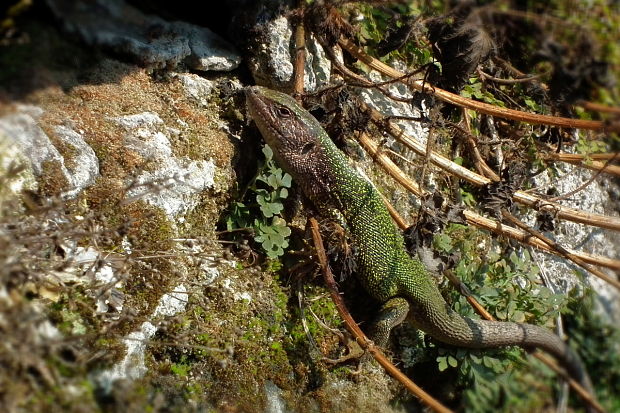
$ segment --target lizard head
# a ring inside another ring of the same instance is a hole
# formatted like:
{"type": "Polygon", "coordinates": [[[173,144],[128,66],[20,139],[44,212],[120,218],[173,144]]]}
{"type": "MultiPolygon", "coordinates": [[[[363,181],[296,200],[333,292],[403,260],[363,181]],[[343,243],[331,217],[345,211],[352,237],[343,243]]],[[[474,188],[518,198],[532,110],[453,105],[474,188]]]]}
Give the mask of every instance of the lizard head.
{"type": "Polygon", "coordinates": [[[247,87],[245,91],[249,112],[265,140],[274,151],[274,156],[280,165],[295,178],[304,177],[308,180],[321,181],[320,177],[314,176],[320,168],[316,166],[326,165],[320,139],[325,133],[317,120],[305,110],[289,95],[258,86],[247,87]]]}

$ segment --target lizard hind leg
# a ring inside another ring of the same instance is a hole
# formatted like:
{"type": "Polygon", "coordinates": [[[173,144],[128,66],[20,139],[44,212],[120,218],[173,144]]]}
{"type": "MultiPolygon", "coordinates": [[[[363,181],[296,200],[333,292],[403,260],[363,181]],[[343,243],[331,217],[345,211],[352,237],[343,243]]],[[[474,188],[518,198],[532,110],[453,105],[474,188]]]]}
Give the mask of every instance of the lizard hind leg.
{"type": "Polygon", "coordinates": [[[390,299],[384,303],[379,314],[375,319],[369,331],[369,335],[376,345],[383,348],[387,345],[390,333],[392,329],[402,323],[406,318],[409,311],[409,302],[404,298],[400,297],[396,297],[390,299]]]}

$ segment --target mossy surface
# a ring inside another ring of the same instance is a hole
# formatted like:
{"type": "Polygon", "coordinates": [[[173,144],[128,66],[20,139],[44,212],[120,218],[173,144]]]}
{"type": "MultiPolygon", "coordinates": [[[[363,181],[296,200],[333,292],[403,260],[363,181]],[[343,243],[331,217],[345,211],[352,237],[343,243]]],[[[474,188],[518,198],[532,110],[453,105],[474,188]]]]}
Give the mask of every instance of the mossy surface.
{"type": "MultiPolygon", "coordinates": [[[[305,293],[313,298],[302,312],[288,279],[268,269],[283,267],[277,260],[263,269],[234,261],[218,238],[217,225],[236,190],[237,173],[250,177],[246,160],[256,166],[255,156],[241,152],[244,143],[222,130],[223,118],[246,139],[258,138],[245,132],[246,124],[237,108],[239,101],[214,95],[206,107],[197,105],[187,95],[176,76],[163,76],[116,60],[70,40],[44,19],[34,16],[20,26],[30,37],[30,43],[10,45],[0,57],[2,65],[0,115],[17,112],[16,102],[40,106],[44,112],[37,121],[70,168],[75,166],[76,150],[54,134],[55,126],[63,125],[78,131],[97,156],[100,174],[92,185],[69,201],[58,196],[69,187],[57,161],[44,163],[37,190],[23,196],[9,192],[2,184],[1,224],[9,232],[0,232],[0,282],[11,298],[0,302],[0,308],[10,323],[0,325],[0,329],[13,349],[0,355],[0,399],[10,412],[77,411],[238,411],[261,412],[276,399],[295,411],[325,411],[354,402],[359,391],[370,385],[353,383],[349,368],[333,368],[321,361],[322,356],[337,357],[342,350],[338,337],[327,329],[341,326],[332,303],[320,287],[310,287],[305,293]],[[129,147],[124,140],[128,132],[112,119],[146,112],[154,113],[164,121],[157,129],[168,137],[174,157],[190,161],[212,160],[215,166],[214,186],[195,196],[195,207],[182,216],[172,217],[142,198],[127,200],[127,193],[135,176],[158,166],[129,147]],[[127,357],[127,335],[141,329],[145,322],[153,324],[158,332],[146,342],[144,377],[120,379],[106,390],[98,377],[127,357]],[[171,316],[152,317],[163,297],[181,286],[187,290],[185,309],[171,316]],[[97,258],[88,265],[78,265],[73,258],[77,248],[97,251],[97,258]],[[112,268],[115,279],[104,281],[97,278],[101,268],[112,268]],[[104,303],[108,310],[97,311],[104,303]]],[[[376,400],[388,400],[383,378],[376,380],[376,400]]],[[[3,170],[2,182],[16,178],[3,170]]]]}

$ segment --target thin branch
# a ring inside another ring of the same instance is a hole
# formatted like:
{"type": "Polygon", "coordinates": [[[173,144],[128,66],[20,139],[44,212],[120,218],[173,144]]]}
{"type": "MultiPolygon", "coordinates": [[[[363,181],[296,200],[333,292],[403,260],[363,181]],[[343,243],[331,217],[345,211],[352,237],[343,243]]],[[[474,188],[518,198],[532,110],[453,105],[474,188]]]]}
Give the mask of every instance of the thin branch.
{"type": "MultiPolygon", "coordinates": [[[[304,70],[306,58],[306,54],[305,31],[303,22],[303,18],[300,18],[295,29],[295,53],[294,76],[294,96],[297,96],[298,101],[304,90],[304,70]]],[[[298,9],[303,16],[303,9],[304,1],[300,0],[298,2],[298,9]]]]}
{"type": "Polygon", "coordinates": [[[558,363],[547,355],[537,350],[533,355],[534,356],[557,374],[563,377],[563,378],[570,386],[582,399],[582,400],[595,409],[598,413],[605,413],[605,410],[592,395],[568,374],[563,368],[558,365],[558,363]]]}
{"type": "Polygon", "coordinates": [[[577,102],[577,105],[582,107],[587,110],[620,115],[620,107],[610,106],[588,101],[582,101],[577,102]]]}
{"type": "MultiPolygon", "coordinates": [[[[568,382],[565,381],[561,383],[557,398],[557,409],[558,413],[566,413],[568,404],[569,388],[568,382]]],[[[544,286],[552,290],[552,284],[548,275],[543,266],[539,261],[532,248],[528,246],[527,250],[532,258],[532,259],[539,269],[539,276],[544,286]]],[[[557,311],[557,315],[555,317],[555,333],[560,337],[565,337],[564,326],[562,315],[560,311],[557,311]]],[[[559,306],[555,305],[553,310],[559,310],[559,306]]]]}
{"type": "Polygon", "coordinates": [[[620,152],[611,152],[609,153],[596,153],[585,155],[578,154],[560,153],[555,153],[554,156],[555,160],[557,160],[569,162],[573,161],[578,162],[584,161],[588,159],[597,160],[603,160],[616,159],[620,156],[620,152]]]}
{"type": "MultiPolygon", "coordinates": [[[[556,213],[558,217],[575,222],[616,230],[620,230],[620,220],[619,218],[596,214],[587,212],[544,200],[520,190],[514,193],[513,197],[515,201],[538,210],[544,210],[556,213]]],[[[361,102],[361,106],[370,113],[372,120],[406,146],[421,156],[427,156],[426,147],[420,143],[409,137],[398,127],[384,121],[383,116],[376,110],[361,102]]],[[[493,182],[489,179],[467,169],[434,152],[430,153],[430,161],[449,173],[478,186],[483,186],[493,182]]]]}
{"type": "MultiPolygon", "coordinates": [[[[567,198],[579,192],[584,189],[588,186],[605,170],[609,163],[613,161],[615,157],[608,160],[605,164],[605,166],[592,175],[590,179],[589,179],[581,185],[565,194],[556,197],[550,198],[550,201],[556,202],[556,201],[567,198]]],[[[616,153],[616,156],[620,155],[620,153],[616,153]]]]}
{"type": "Polygon", "coordinates": [[[392,218],[397,224],[399,227],[403,229],[408,227],[406,221],[402,218],[398,212],[387,199],[382,193],[377,190],[377,191],[389,212],[392,218]]]}
{"type": "Polygon", "coordinates": [[[598,172],[597,175],[602,172],[605,172],[616,176],[620,176],[620,166],[610,164],[617,158],[620,153],[615,153],[615,155],[604,163],[592,160],[588,161],[587,162],[586,157],[578,158],[574,156],[569,156],[573,154],[566,154],[550,153],[547,157],[547,159],[561,161],[596,171],[598,172]]]}
{"type": "Polygon", "coordinates": [[[494,77],[488,74],[481,70],[477,70],[483,79],[492,81],[493,82],[505,85],[510,85],[520,83],[525,83],[540,79],[539,78],[543,75],[536,75],[525,77],[521,77],[514,79],[507,79],[494,77]]]}
{"type": "Polygon", "coordinates": [[[519,220],[506,210],[502,209],[502,215],[503,217],[518,227],[528,232],[545,243],[558,252],[567,259],[580,266],[589,272],[620,290],[620,281],[612,278],[597,268],[588,264],[578,257],[572,254],[566,249],[559,244],[545,236],[542,232],[536,230],[528,226],[519,220]]]}
{"type": "Polygon", "coordinates": [[[392,364],[382,353],[365,335],[351,316],[347,309],[338,291],[337,286],[327,262],[327,258],[319,231],[318,223],[315,218],[310,218],[310,222],[313,240],[326,285],[330,293],[332,299],[348,331],[355,337],[356,341],[364,350],[368,351],[387,372],[407,388],[410,392],[416,396],[426,405],[435,411],[441,413],[452,413],[452,410],[448,409],[418,386],[392,364]]]}
{"type": "MultiPolygon", "coordinates": [[[[497,221],[482,216],[472,211],[465,210],[464,214],[468,223],[479,228],[487,230],[498,235],[507,236],[525,244],[530,245],[546,252],[561,255],[558,251],[555,250],[546,243],[524,231],[502,224],[497,221]]],[[[423,191],[416,182],[412,181],[387,155],[385,152],[380,149],[379,145],[366,134],[357,134],[356,138],[360,144],[386,172],[400,184],[415,195],[419,197],[426,196],[427,192],[423,191]]],[[[620,261],[604,257],[566,249],[571,254],[590,264],[594,264],[616,270],[620,270],[620,261]]]]}
{"type": "Polygon", "coordinates": [[[469,303],[482,318],[489,320],[493,320],[493,316],[478,302],[471,292],[471,290],[450,270],[448,270],[443,272],[448,279],[459,293],[464,296],[469,303]]]}
{"type": "MultiPolygon", "coordinates": [[[[420,79],[412,79],[406,78],[401,81],[416,90],[436,97],[445,102],[477,111],[489,115],[534,124],[542,124],[559,127],[611,131],[620,132],[620,123],[606,123],[598,121],[576,119],[536,114],[495,106],[487,103],[475,101],[433,86],[420,79]]],[[[370,56],[348,39],[342,38],[338,41],[340,46],[353,56],[372,68],[387,76],[394,78],[402,78],[404,74],[374,58],[370,56]]]]}
{"type": "Polygon", "coordinates": [[[465,128],[460,127],[459,125],[451,124],[463,135],[469,146],[474,159],[474,164],[476,168],[481,175],[485,176],[494,181],[500,181],[500,178],[493,169],[489,167],[482,157],[477,145],[477,141],[471,132],[468,112],[463,108],[463,116],[465,128]]]}

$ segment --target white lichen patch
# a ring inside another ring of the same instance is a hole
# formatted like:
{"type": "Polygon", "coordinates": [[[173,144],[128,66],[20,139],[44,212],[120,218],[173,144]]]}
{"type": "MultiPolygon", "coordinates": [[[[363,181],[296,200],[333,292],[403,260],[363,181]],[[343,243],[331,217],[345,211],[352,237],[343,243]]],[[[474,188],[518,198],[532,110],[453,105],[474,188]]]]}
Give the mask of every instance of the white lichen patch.
{"type": "Polygon", "coordinates": [[[252,301],[252,297],[250,293],[248,292],[234,292],[233,295],[234,300],[237,301],[247,301],[248,303],[252,301]]]}
{"type": "MultiPolygon", "coordinates": [[[[537,262],[549,276],[555,290],[559,292],[564,292],[578,285],[580,281],[576,275],[577,271],[586,274],[587,281],[599,297],[599,304],[603,307],[601,313],[607,314],[614,320],[620,320],[620,296],[616,290],[605,282],[566,260],[553,255],[535,251],[535,258],[537,262]]],[[[546,235],[565,247],[576,250],[617,259],[620,255],[620,247],[617,234],[600,228],[576,223],[565,221],[556,221],[556,230],[546,235]]],[[[596,180],[582,190],[559,202],[563,205],[594,213],[608,215],[616,215],[605,183],[596,180]]],[[[591,178],[593,172],[586,169],[566,164],[557,164],[555,169],[560,176],[550,176],[549,171],[539,175],[534,179],[535,184],[539,191],[544,193],[548,188],[553,187],[560,194],[565,194],[579,187],[591,178]]],[[[528,225],[535,225],[535,214],[531,212],[528,216],[528,225]]]]}
{"type": "Polygon", "coordinates": [[[44,175],[44,163],[49,162],[59,163],[60,171],[69,185],[68,190],[61,195],[65,198],[72,198],[85,188],[92,185],[99,174],[98,161],[93,150],[84,140],[82,135],[67,126],[56,126],[54,130],[57,137],[65,144],[73,149],[74,156],[69,165],[45,132],[39,125],[38,120],[44,109],[28,105],[17,105],[18,111],[0,118],[0,134],[19,150],[23,155],[22,159],[27,159],[29,165],[35,175],[40,176],[44,175]]]}
{"type": "Polygon", "coordinates": [[[220,274],[219,270],[213,265],[213,261],[209,260],[204,260],[200,263],[199,267],[201,271],[202,276],[205,285],[209,285],[216,281],[219,278],[220,274]]]}
{"type": "Polygon", "coordinates": [[[170,139],[170,135],[175,133],[175,129],[166,128],[163,121],[156,113],[147,112],[138,114],[111,118],[113,122],[123,127],[127,132],[124,138],[128,147],[150,162],[150,170],[143,171],[129,184],[130,188],[127,193],[128,200],[141,199],[150,204],[161,208],[170,219],[175,219],[194,208],[198,201],[197,197],[203,190],[214,187],[216,167],[212,159],[206,160],[191,160],[186,157],[174,157],[170,139]]]}
{"type": "Polygon", "coordinates": [[[286,404],[282,397],[283,391],[276,384],[269,380],[267,380],[264,385],[264,390],[266,398],[266,406],[265,411],[271,413],[285,413],[289,411],[286,407],[286,404]]]}
{"type": "MultiPolygon", "coordinates": [[[[157,331],[157,327],[148,320],[140,325],[140,329],[129,334],[121,340],[126,346],[127,350],[124,358],[111,369],[99,373],[96,378],[103,391],[107,393],[111,391],[114,382],[120,379],[133,380],[141,378],[148,370],[145,364],[145,354],[148,341],[154,336],[157,331]]],[[[173,292],[163,295],[151,318],[153,320],[160,317],[172,316],[182,311],[186,308],[188,297],[189,296],[186,287],[182,284],[175,286],[173,292]]]]}
{"type": "MultiPolygon", "coordinates": [[[[48,282],[52,285],[80,284],[95,288],[90,289],[90,294],[95,297],[95,313],[116,313],[115,319],[119,317],[123,307],[125,297],[121,290],[123,283],[124,275],[119,273],[114,267],[115,262],[123,260],[122,256],[103,252],[91,247],[76,246],[74,242],[68,240],[61,245],[66,257],[66,263],[61,270],[52,270],[46,276],[48,282]]],[[[43,290],[39,293],[55,302],[60,296],[57,290],[43,290]]]]}
{"type": "MultiPolygon", "coordinates": [[[[427,111],[423,103],[421,109],[415,107],[407,102],[396,101],[387,97],[379,91],[373,88],[363,88],[360,94],[364,102],[386,116],[402,116],[414,118],[418,118],[427,111]]],[[[425,144],[428,136],[428,128],[418,121],[408,121],[400,120],[395,122],[403,131],[410,138],[425,144]]],[[[400,98],[411,99],[412,95],[407,86],[400,83],[396,83],[391,85],[387,88],[391,95],[400,98]]],[[[370,71],[369,76],[370,80],[374,82],[381,82],[386,80],[377,71],[370,71]]],[[[392,139],[387,142],[388,145],[393,146],[394,140],[392,139]]],[[[391,149],[399,150],[398,146],[391,149]]]]}
{"type": "Polygon", "coordinates": [[[214,87],[214,82],[197,75],[188,73],[178,74],[178,78],[185,92],[189,99],[202,106],[207,106],[209,98],[214,87]]]}
{"type": "Polygon", "coordinates": [[[188,298],[188,293],[187,288],[182,284],[180,284],[174,288],[173,291],[161,297],[160,301],[153,314],[153,317],[168,316],[174,315],[184,310],[187,304],[188,298]]]}
{"type": "Polygon", "coordinates": [[[69,171],[68,179],[73,189],[69,190],[66,196],[73,198],[85,188],[92,186],[99,175],[99,162],[94,151],[85,141],[81,132],[75,131],[70,126],[59,125],[54,128],[57,137],[62,140],[65,144],[70,145],[73,149],[70,163],[65,162],[67,170],[69,171]]]}

